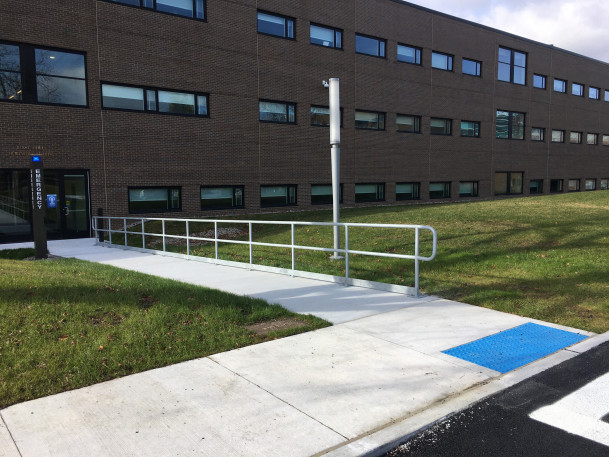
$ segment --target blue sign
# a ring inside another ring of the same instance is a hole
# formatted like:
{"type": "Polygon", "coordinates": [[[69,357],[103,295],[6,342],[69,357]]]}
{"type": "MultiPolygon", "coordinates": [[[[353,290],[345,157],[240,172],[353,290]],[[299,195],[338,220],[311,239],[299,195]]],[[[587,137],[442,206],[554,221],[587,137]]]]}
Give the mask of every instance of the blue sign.
{"type": "Polygon", "coordinates": [[[33,156],[32,158],[32,162],[40,162],[41,160],[40,156],[33,156]]]}
{"type": "Polygon", "coordinates": [[[57,208],[57,195],[55,194],[47,194],[47,207],[48,209],[52,209],[57,208]]]}

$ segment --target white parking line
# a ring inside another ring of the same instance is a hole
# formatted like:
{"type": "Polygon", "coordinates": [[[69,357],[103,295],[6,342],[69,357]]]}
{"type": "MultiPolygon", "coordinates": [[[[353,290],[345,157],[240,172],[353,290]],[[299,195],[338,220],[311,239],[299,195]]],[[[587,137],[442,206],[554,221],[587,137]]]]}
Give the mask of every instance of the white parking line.
{"type": "Polygon", "coordinates": [[[528,416],[533,419],[563,430],[569,433],[583,437],[609,447],[609,424],[600,420],[609,413],[609,372],[574,392],[568,395],[552,405],[540,408],[528,416]]]}

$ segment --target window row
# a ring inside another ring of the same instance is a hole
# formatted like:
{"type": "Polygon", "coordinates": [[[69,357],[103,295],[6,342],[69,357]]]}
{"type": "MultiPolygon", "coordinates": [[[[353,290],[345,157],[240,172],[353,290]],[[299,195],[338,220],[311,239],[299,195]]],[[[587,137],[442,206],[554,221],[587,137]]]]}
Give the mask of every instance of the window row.
{"type": "MultiPolygon", "coordinates": [[[[525,140],[525,113],[497,110],[496,115],[496,138],[503,139],[514,139],[525,140]]],[[[599,133],[586,133],[579,131],[571,131],[569,134],[569,143],[574,144],[584,144],[584,139],[587,145],[599,145],[599,133]]],[[[542,127],[531,127],[531,141],[545,142],[545,133],[546,129],[542,127]]],[[[564,143],[566,131],[557,129],[551,129],[551,142],[556,143],[564,143]]],[[[602,134],[602,144],[609,147],[609,134],[602,134]]]]}
{"type": "MultiPolygon", "coordinates": [[[[164,212],[181,211],[182,207],[181,187],[129,187],[128,192],[128,204],[130,213],[164,212]]],[[[244,185],[235,186],[200,186],[200,202],[202,210],[244,209],[244,185]]],[[[297,185],[260,185],[260,207],[296,206],[297,202],[297,185]]],[[[495,172],[494,195],[516,195],[524,193],[524,172],[495,172]]],[[[385,183],[359,183],[354,186],[354,203],[385,202],[385,183]]],[[[609,179],[591,179],[568,179],[566,187],[568,192],[580,191],[582,182],[584,190],[609,190],[609,179]]],[[[398,182],[395,186],[395,201],[419,200],[421,193],[421,182],[398,182]]],[[[333,204],[332,187],[329,183],[310,186],[311,205],[333,204]]],[[[445,199],[451,197],[451,181],[438,181],[428,183],[428,194],[430,199],[445,199]]],[[[460,198],[478,197],[479,181],[460,181],[458,189],[460,198]]],[[[530,179],[529,184],[529,194],[540,194],[544,193],[544,179],[530,179]]],[[[551,179],[549,189],[551,193],[564,192],[564,179],[551,179]]],[[[340,202],[343,203],[343,185],[340,184],[340,202]]]]}
{"type": "MultiPolygon", "coordinates": [[[[259,100],[259,121],[264,122],[296,124],[296,104],[287,102],[259,100]]],[[[385,130],[386,124],[386,113],[371,111],[355,110],[355,129],[374,130],[385,130]]],[[[396,131],[400,132],[421,133],[421,116],[416,115],[396,114],[396,131]]],[[[325,106],[310,105],[310,125],[315,126],[330,126],[329,107],[325,106]]],[[[452,135],[452,119],[432,118],[430,120],[430,133],[434,135],[452,135]]],[[[460,136],[480,137],[480,122],[474,121],[461,121],[460,128],[460,136]]]]}
{"type": "MultiPolygon", "coordinates": [[[[553,78],[553,91],[560,93],[567,93],[569,84],[567,80],[557,78],[553,78]]],[[[571,94],[582,98],[586,96],[586,88],[585,84],[575,82],[571,82],[571,94]]],[[[539,74],[534,74],[533,85],[536,88],[545,90],[547,85],[547,76],[539,74]]],[[[593,86],[588,86],[587,95],[589,99],[596,100],[600,100],[601,96],[601,88],[593,86]]],[[[609,90],[604,90],[604,101],[609,101],[609,90]]]]}
{"type": "MultiPolygon", "coordinates": [[[[523,172],[495,172],[495,195],[512,195],[523,194],[523,172]]],[[[583,180],[585,190],[589,191],[598,190],[609,190],[609,179],[599,179],[590,178],[583,180]]],[[[544,179],[531,179],[529,182],[529,194],[542,194],[544,191],[544,179]]],[[[550,193],[559,193],[564,192],[564,179],[551,179],[549,187],[550,193]]],[[[575,192],[581,190],[580,186],[583,179],[567,179],[567,192],[575,192]]]]}
{"type": "MultiPolygon", "coordinates": [[[[497,110],[495,135],[499,139],[510,139],[525,140],[525,121],[526,113],[501,110],[497,110]]],[[[296,103],[260,100],[259,105],[259,121],[264,122],[296,124],[296,103]]],[[[371,111],[355,110],[354,125],[356,129],[373,130],[386,130],[386,113],[371,111]]],[[[396,115],[396,132],[421,133],[421,125],[422,117],[418,115],[397,114],[396,115]]],[[[570,131],[569,142],[573,144],[582,144],[585,138],[586,144],[592,145],[602,144],[609,147],[609,134],[603,134],[599,144],[599,133],[587,133],[570,131]]],[[[430,117],[429,124],[431,135],[453,135],[453,119],[430,117]]],[[[310,105],[310,126],[330,126],[329,110],[327,106],[310,105]]],[[[464,137],[470,137],[479,138],[481,134],[481,125],[480,121],[461,120],[459,126],[459,136],[464,137]]],[[[546,129],[542,127],[531,127],[531,140],[544,142],[546,129]]],[[[553,129],[551,138],[551,142],[565,142],[565,131],[553,129]]],[[[341,110],[341,127],[342,125],[342,108],[341,110]]]]}
{"type": "MultiPolygon", "coordinates": [[[[527,54],[523,52],[503,47],[499,47],[498,56],[498,72],[497,76],[498,80],[520,85],[526,85],[527,54]]],[[[560,93],[567,93],[569,84],[567,80],[553,77],[553,91],[560,93]]],[[[547,87],[547,75],[533,73],[533,87],[539,89],[545,90],[547,87]]],[[[571,82],[571,94],[575,96],[582,97],[586,96],[585,84],[576,82],[571,82]]],[[[601,88],[592,86],[588,86],[588,98],[594,100],[600,100],[601,92],[601,88]]],[[[604,100],[609,102],[609,90],[604,90],[604,100]]]]}
{"type": "MultiPolygon", "coordinates": [[[[181,187],[134,187],[128,189],[129,212],[134,213],[181,211],[182,206],[181,187]]],[[[214,187],[202,186],[200,192],[201,210],[219,210],[244,208],[244,186],[218,186],[214,187]]],[[[260,207],[293,206],[297,204],[297,185],[261,185],[260,190],[260,207]]],[[[385,201],[385,183],[364,183],[355,185],[354,197],[356,203],[376,202],[385,201]]],[[[311,205],[331,204],[333,200],[331,184],[311,185],[311,205]]],[[[420,183],[396,183],[396,201],[420,199],[420,183]]],[[[430,198],[443,198],[450,197],[450,183],[431,183],[429,188],[430,198]]],[[[460,196],[478,196],[478,182],[462,182],[460,189],[460,196]]],[[[340,184],[340,202],[342,203],[344,185],[340,184]]]]}
{"type": "Polygon", "coordinates": [[[206,11],[205,13],[206,4],[205,0],[103,0],[112,3],[118,3],[122,4],[156,11],[195,19],[202,20],[206,20],[206,11]]]}
{"type": "MultiPolygon", "coordinates": [[[[257,27],[258,33],[289,39],[295,39],[295,18],[264,11],[257,11],[257,27]]],[[[310,43],[316,45],[337,49],[342,49],[343,30],[319,24],[310,23],[309,28],[310,43]]],[[[387,40],[365,34],[355,33],[355,52],[361,54],[382,58],[386,58],[387,40]]],[[[397,43],[397,61],[421,65],[422,48],[405,44],[397,43]]],[[[453,55],[432,51],[432,68],[453,71],[453,55]]],[[[462,73],[481,77],[481,62],[477,60],[462,58],[462,73]]]]}

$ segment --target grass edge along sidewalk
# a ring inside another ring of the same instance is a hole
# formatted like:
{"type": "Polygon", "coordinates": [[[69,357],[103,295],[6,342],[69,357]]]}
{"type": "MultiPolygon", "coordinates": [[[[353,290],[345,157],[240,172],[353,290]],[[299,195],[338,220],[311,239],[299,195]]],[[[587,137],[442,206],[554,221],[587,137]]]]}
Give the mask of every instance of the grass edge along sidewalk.
{"type": "Polygon", "coordinates": [[[107,266],[73,259],[33,261],[14,260],[34,255],[28,250],[0,251],[0,386],[0,409],[21,402],[101,382],[139,372],[324,327],[331,324],[317,317],[297,315],[277,305],[270,305],[263,300],[245,297],[107,266]]]}

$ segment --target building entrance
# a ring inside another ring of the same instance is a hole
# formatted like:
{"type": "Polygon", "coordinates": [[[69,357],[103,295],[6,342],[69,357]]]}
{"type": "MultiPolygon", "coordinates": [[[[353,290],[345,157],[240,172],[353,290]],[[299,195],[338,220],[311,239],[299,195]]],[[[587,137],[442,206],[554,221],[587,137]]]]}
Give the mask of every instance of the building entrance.
{"type": "MultiPolygon", "coordinates": [[[[43,199],[46,206],[45,219],[45,225],[48,239],[78,238],[90,236],[89,177],[88,171],[82,170],[59,170],[45,169],[44,174],[45,195],[43,199]]],[[[30,201],[31,197],[29,170],[21,169],[0,170],[0,243],[32,240],[31,213],[30,201]]]]}

